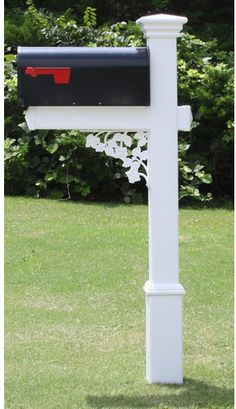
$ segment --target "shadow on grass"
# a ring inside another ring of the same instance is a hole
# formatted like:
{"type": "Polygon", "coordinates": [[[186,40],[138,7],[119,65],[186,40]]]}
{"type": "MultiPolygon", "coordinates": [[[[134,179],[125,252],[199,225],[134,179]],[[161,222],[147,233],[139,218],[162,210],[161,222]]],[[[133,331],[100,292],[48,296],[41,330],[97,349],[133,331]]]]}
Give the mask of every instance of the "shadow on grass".
{"type": "MultiPolygon", "coordinates": [[[[165,405],[169,408],[187,408],[193,406],[199,408],[233,408],[233,404],[234,398],[233,389],[226,389],[191,379],[185,379],[184,385],[164,385],[165,391],[160,394],[157,392],[155,393],[144,395],[143,394],[130,396],[121,394],[109,396],[110,395],[92,396],[87,396],[87,403],[93,408],[99,409],[100,408],[149,408],[158,407],[159,404],[165,405]]],[[[160,390],[163,386],[157,385],[150,386],[154,393],[155,388],[160,390]]]]}

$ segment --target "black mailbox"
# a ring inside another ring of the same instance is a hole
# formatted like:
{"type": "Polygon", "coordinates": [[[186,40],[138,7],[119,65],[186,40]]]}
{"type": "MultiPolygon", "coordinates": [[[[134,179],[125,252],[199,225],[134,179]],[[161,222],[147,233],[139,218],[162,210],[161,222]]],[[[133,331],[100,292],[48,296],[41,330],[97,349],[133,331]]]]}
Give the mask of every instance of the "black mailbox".
{"type": "Polygon", "coordinates": [[[24,107],[33,106],[150,106],[149,52],[146,47],[133,48],[111,47],[107,48],[73,47],[19,47],[17,56],[18,72],[18,82],[19,104],[24,107]]]}

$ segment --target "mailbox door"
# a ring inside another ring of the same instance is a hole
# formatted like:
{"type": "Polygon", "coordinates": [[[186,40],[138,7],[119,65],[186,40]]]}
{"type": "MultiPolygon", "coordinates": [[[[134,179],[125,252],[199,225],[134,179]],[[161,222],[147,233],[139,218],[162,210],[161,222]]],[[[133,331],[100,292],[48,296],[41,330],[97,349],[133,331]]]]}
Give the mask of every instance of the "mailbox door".
{"type": "Polygon", "coordinates": [[[147,47],[133,48],[102,48],[56,47],[18,47],[18,81],[19,101],[20,105],[25,107],[32,106],[150,106],[149,56],[147,47]]]}

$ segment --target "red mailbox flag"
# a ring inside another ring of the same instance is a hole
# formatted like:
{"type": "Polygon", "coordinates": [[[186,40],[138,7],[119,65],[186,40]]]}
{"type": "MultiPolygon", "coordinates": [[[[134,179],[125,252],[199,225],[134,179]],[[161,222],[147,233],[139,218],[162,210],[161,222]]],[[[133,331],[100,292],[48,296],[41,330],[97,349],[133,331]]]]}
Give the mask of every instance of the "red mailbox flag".
{"type": "Polygon", "coordinates": [[[39,75],[53,75],[54,79],[55,84],[68,84],[70,81],[71,68],[67,67],[63,68],[53,67],[43,68],[45,67],[26,67],[25,70],[25,74],[31,75],[32,77],[36,77],[39,75]]]}

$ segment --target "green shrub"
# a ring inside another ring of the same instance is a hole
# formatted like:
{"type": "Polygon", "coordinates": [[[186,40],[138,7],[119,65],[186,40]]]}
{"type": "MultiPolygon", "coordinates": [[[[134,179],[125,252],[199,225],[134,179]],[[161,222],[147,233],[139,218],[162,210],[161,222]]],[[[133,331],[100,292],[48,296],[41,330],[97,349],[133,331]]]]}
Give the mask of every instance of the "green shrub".
{"type": "MultiPolygon", "coordinates": [[[[229,52],[218,51],[217,42],[215,41],[204,42],[191,35],[186,34],[181,40],[179,47],[179,103],[183,105],[187,101],[191,106],[195,123],[188,141],[191,144],[188,155],[189,160],[200,160],[207,168],[213,177],[213,183],[212,190],[215,195],[233,194],[233,79],[233,54],[229,52]]],[[[183,137],[187,140],[186,136],[183,137]]]]}
{"type": "MultiPolygon", "coordinates": [[[[90,7],[86,9],[83,26],[79,26],[71,17],[70,10],[65,15],[55,15],[44,10],[38,11],[30,0],[28,0],[28,9],[19,17],[18,34],[11,34],[7,25],[5,98],[6,114],[5,122],[6,136],[6,153],[5,164],[6,194],[26,194],[77,199],[83,197],[100,200],[108,200],[143,201],[146,197],[146,188],[143,182],[129,185],[120,162],[85,148],[85,134],[73,131],[62,132],[54,131],[42,131],[28,132],[22,111],[17,106],[17,84],[16,71],[13,65],[14,55],[8,53],[16,46],[24,32],[21,45],[46,45],[111,46],[143,46],[145,42],[139,27],[134,23],[121,22],[110,26],[96,27],[95,10],[90,7]],[[34,38],[34,31],[26,30],[27,24],[34,27],[36,33],[34,38]]],[[[186,34],[179,43],[179,104],[191,104],[194,117],[193,129],[189,134],[181,133],[179,147],[180,191],[180,198],[191,197],[201,200],[210,200],[209,190],[218,194],[233,193],[230,189],[233,175],[231,174],[232,162],[233,124],[232,120],[233,82],[232,55],[218,50],[216,41],[204,42],[191,35],[186,34]]]]}

